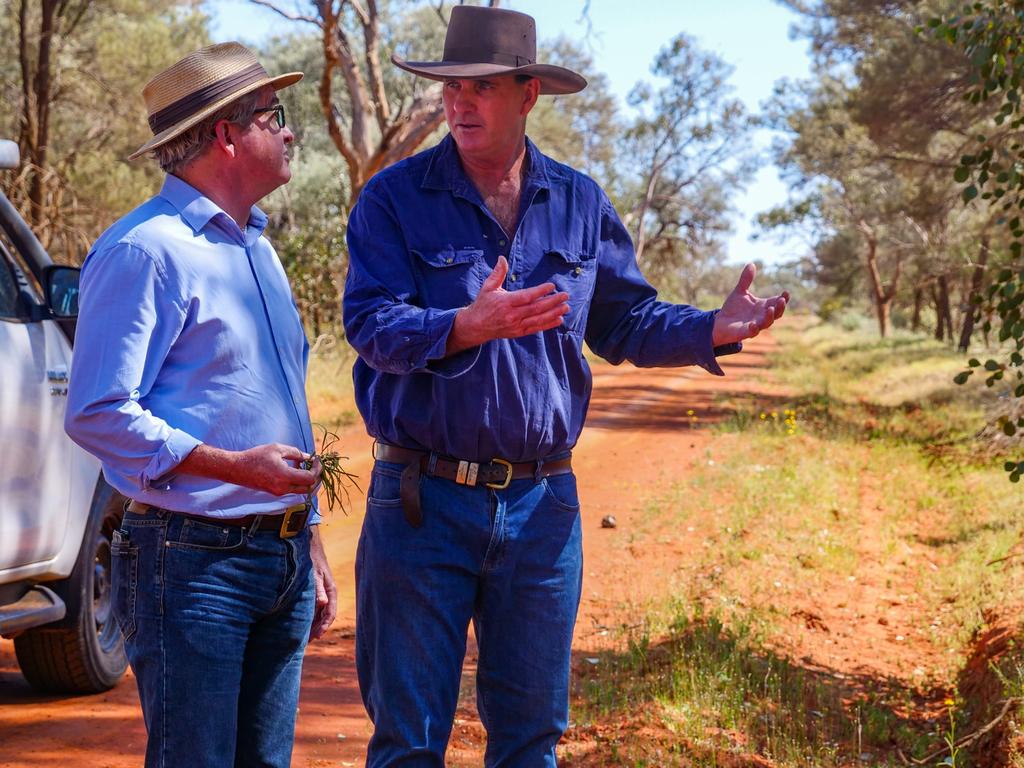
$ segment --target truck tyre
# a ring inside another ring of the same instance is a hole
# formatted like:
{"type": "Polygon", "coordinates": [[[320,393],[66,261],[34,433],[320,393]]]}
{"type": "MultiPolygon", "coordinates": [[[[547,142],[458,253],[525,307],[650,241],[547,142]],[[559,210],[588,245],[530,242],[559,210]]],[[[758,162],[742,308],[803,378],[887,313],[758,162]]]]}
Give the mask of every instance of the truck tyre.
{"type": "Polygon", "coordinates": [[[66,580],[50,585],[68,606],[66,616],[61,621],[21,633],[14,640],[16,654],[23,676],[38,691],[52,693],[96,693],[110,689],[119,681],[127,666],[122,637],[112,614],[111,569],[111,535],[121,524],[124,500],[101,477],[97,484],[81,548],[73,572],[66,580]]]}

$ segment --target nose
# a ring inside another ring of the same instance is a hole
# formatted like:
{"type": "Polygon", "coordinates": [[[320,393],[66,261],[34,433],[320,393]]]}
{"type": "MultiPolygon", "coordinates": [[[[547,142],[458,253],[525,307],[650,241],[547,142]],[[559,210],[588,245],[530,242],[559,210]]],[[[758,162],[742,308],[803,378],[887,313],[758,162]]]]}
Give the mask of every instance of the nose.
{"type": "Polygon", "coordinates": [[[452,106],[455,111],[461,113],[472,110],[473,102],[472,95],[469,88],[460,88],[454,97],[452,106]]]}
{"type": "Polygon", "coordinates": [[[294,141],[295,137],[290,128],[286,126],[282,129],[282,136],[283,140],[286,144],[290,144],[294,141]]]}

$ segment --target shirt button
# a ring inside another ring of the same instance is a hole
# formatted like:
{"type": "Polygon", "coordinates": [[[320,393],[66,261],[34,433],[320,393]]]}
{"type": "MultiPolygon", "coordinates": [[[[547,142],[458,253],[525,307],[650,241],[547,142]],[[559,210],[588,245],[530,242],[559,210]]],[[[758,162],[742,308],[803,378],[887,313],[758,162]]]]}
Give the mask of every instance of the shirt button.
{"type": "Polygon", "coordinates": [[[578,275],[582,273],[582,267],[577,266],[574,270],[574,273],[578,275]]]}
{"type": "Polygon", "coordinates": [[[499,246],[504,246],[506,243],[507,242],[503,239],[502,239],[500,240],[499,241],[499,246]]]}
{"type": "Polygon", "coordinates": [[[450,264],[453,262],[453,258],[452,257],[448,257],[446,260],[447,265],[448,264],[450,264]]]}
{"type": "Polygon", "coordinates": [[[515,282],[517,280],[517,276],[516,274],[512,274],[510,278],[512,282],[515,282]]]}

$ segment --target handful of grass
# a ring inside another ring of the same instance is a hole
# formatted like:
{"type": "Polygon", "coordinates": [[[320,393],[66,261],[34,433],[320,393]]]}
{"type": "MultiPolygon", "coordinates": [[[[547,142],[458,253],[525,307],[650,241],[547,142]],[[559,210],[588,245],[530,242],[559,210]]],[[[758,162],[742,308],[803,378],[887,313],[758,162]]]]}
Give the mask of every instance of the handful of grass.
{"type": "MultiPolygon", "coordinates": [[[[328,509],[332,511],[338,506],[346,516],[351,505],[349,488],[354,487],[359,490],[358,477],[344,469],[342,462],[348,460],[348,456],[343,456],[333,449],[339,439],[337,435],[324,427],[320,427],[323,431],[319,448],[308,461],[303,463],[303,468],[310,469],[318,459],[321,465],[320,485],[323,487],[328,509]]],[[[307,495],[307,503],[311,504],[317,492],[316,488],[307,495]]]]}

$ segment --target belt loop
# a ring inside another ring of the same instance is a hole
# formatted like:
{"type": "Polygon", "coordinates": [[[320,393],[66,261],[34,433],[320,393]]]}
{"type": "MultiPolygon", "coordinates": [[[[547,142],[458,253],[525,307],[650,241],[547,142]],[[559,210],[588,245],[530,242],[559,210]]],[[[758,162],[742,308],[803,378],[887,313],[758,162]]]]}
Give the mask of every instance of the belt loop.
{"type": "Polygon", "coordinates": [[[538,459],[535,464],[535,471],[534,476],[535,484],[540,484],[543,478],[542,470],[544,465],[544,459],[538,459]]]}
{"type": "Polygon", "coordinates": [[[427,473],[429,475],[434,475],[437,461],[438,461],[438,456],[437,452],[431,451],[428,458],[427,473]]]}

